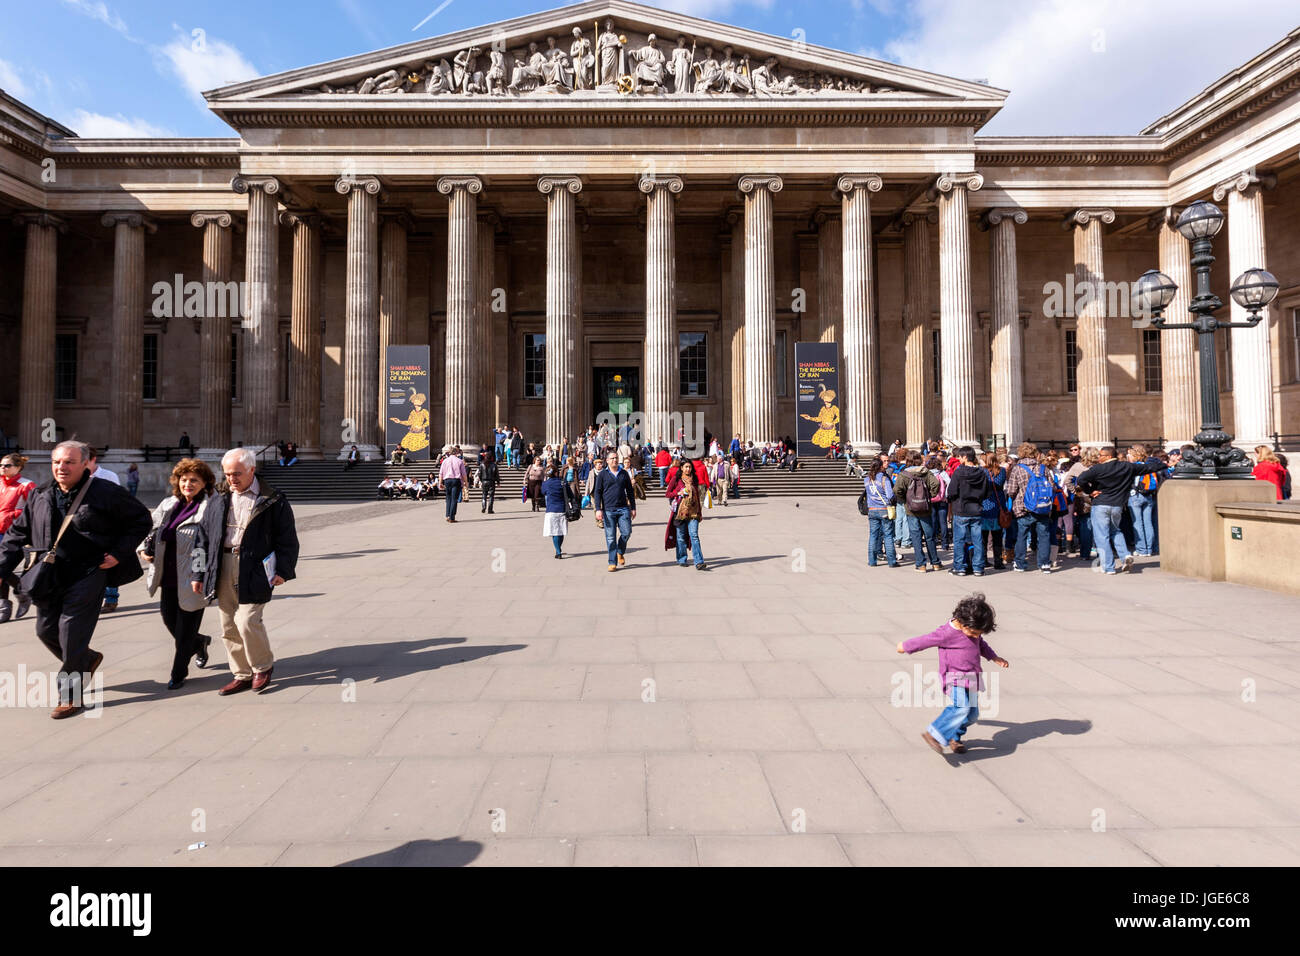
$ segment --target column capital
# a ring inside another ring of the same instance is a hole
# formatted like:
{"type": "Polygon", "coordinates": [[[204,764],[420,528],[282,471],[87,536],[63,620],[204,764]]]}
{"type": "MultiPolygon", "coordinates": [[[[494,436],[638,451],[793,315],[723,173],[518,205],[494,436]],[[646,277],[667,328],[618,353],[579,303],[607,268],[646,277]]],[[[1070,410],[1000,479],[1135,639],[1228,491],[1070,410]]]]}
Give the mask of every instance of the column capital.
{"type": "Polygon", "coordinates": [[[319,228],[322,223],[322,217],[316,210],[287,209],[280,211],[278,219],[281,225],[292,227],[303,225],[313,228],[319,228]]]}
{"type": "Polygon", "coordinates": [[[124,224],[134,228],[144,227],[151,234],[156,232],[157,226],[155,221],[137,212],[115,212],[105,212],[101,218],[101,225],[105,227],[114,227],[119,224],[124,224]]]}
{"type": "Polygon", "coordinates": [[[575,175],[556,175],[552,176],[541,176],[537,181],[537,189],[544,195],[549,195],[556,190],[566,190],[570,193],[575,195],[581,192],[583,185],[581,178],[575,175]]]}
{"type": "Polygon", "coordinates": [[[1146,228],[1148,232],[1157,232],[1166,224],[1174,228],[1183,207],[1167,206],[1151,214],[1147,219],[1146,228]]]}
{"type": "Polygon", "coordinates": [[[783,181],[781,176],[765,174],[750,174],[739,177],[738,188],[741,193],[746,194],[752,193],[756,188],[765,188],[774,193],[781,191],[783,187],[783,181]]]}
{"type": "Polygon", "coordinates": [[[453,190],[462,189],[472,194],[480,194],[483,188],[483,182],[481,178],[472,175],[468,176],[446,176],[438,178],[436,186],[438,192],[444,195],[451,195],[453,190]]]}
{"type": "Polygon", "coordinates": [[[414,227],[414,220],[409,210],[404,207],[385,207],[379,209],[378,213],[381,226],[390,222],[398,224],[404,230],[409,232],[414,227]]]}
{"type": "Polygon", "coordinates": [[[1260,173],[1253,169],[1248,169],[1216,185],[1213,190],[1213,198],[1215,202],[1222,202],[1227,195],[1234,191],[1244,194],[1252,188],[1257,186],[1266,189],[1272,189],[1276,184],[1276,176],[1270,173],[1260,173]]]}
{"type": "Polygon", "coordinates": [[[1028,219],[1028,214],[1024,209],[1016,207],[1000,207],[986,210],[980,218],[979,227],[984,231],[998,225],[1005,219],[1009,219],[1017,225],[1024,225],[1028,219]]]}
{"type": "Polygon", "coordinates": [[[334,187],[338,194],[347,195],[354,190],[363,191],[371,195],[379,195],[382,189],[382,185],[378,177],[370,176],[347,175],[339,177],[335,182],[334,187]]]}
{"type": "Polygon", "coordinates": [[[981,174],[974,172],[946,172],[938,176],[929,192],[931,200],[942,194],[947,194],[959,186],[969,191],[976,191],[983,187],[984,179],[981,174]]]}
{"type": "Polygon", "coordinates": [[[724,220],[727,225],[733,228],[739,224],[743,223],[744,213],[743,206],[729,206],[724,213],[724,220]]]}
{"type": "Polygon", "coordinates": [[[196,211],[190,217],[191,225],[198,228],[203,228],[211,222],[222,228],[230,228],[233,224],[233,215],[227,211],[196,211]]]}
{"type": "Polygon", "coordinates": [[[870,192],[880,192],[883,187],[883,180],[879,175],[864,173],[842,174],[836,179],[836,191],[845,196],[851,195],[855,189],[864,188],[870,192]]]}
{"type": "Polygon", "coordinates": [[[1079,208],[1066,212],[1062,222],[1062,228],[1067,230],[1078,226],[1088,226],[1094,219],[1104,224],[1110,224],[1114,222],[1116,217],[1114,210],[1109,208],[1079,208]]]}
{"type": "Polygon", "coordinates": [[[678,194],[683,191],[684,183],[682,177],[675,175],[641,175],[638,180],[638,190],[648,195],[653,193],[656,189],[665,188],[672,194],[678,194]]]}
{"type": "Polygon", "coordinates": [[[899,220],[904,227],[910,226],[919,221],[924,221],[932,225],[938,223],[938,213],[937,209],[931,208],[919,209],[906,210],[900,215],[899,220]]]}
{"type": "Polygon", "coordinates": [[[21,225],[36,225],[56,228],[61,233],[65,233],[67,229],[67,221],[63,218],[44,211],[19,212],[14,217],[14,223],[21,225]]]}
{"type": "Polygon", "coordinates": [[[231,180],[231,189],[238,194],[248,193],[255,189],[259,189],[269,195],[273,195],[281,190],[282,186],[277,178],[270,176],[236,175],[231,180]]]}
{"type": "Polygon", "coordinates": [[[504,220],[494,208],[480,206],[477,210],[477,214],[480,227],[486,227],[490,229],[494,235],[504,232],[504,220]]]}
{"type": "Polygon", "coordinates": [[[842,208],[838,205],[833,206],[820,206],[815,209],[810,220],[811,228],[815,231],[820,231],[821,227],[829,222],[841,220],[842,214],[842,208]]]}

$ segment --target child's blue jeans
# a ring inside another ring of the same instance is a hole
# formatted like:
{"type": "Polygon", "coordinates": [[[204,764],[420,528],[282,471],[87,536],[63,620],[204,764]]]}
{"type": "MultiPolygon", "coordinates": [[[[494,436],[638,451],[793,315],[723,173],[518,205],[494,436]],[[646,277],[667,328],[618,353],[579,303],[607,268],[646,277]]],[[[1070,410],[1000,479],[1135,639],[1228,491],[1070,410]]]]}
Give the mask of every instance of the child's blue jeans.
{"type": "Polygon", "coordinates": [[[953,739],[960,740],[969,726],[979,719],[978,691],[957,685],[950,688],[950,703],[928,728],[928,732],[942,745],[946,745],[953,739]]]}

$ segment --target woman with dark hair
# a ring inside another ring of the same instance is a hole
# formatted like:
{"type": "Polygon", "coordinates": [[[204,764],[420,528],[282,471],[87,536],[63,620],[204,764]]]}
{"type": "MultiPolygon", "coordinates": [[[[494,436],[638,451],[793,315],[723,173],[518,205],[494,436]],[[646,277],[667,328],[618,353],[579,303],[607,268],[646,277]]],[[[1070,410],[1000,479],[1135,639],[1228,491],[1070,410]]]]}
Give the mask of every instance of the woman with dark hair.
{"type": "Polygon", "coordinates": [[[890,567],[898,567],[898,562],[894,540],[894,519],[890,512],[894,507],[894,482],[886,470],[884,456],[876,456],[869,462],[869,470],[864,479],[864,491],[867,497],[869,532],[867,565],[873,567],[877,565],[879,556],[883,552],[890,567]]]}
{"type": "Polygon", "coordinates": [[[551,538],[555,550],[554,558],[559,559],[563,558],[562,547],[567,531],[567,516],[569,493],[564,477],[564,467],[558,460],[552,460],[545,470],[545,477],[540,486],[541,492],[545,502],[545,515],[543,527],[543,536],[551,538]]]}
{"type": "Polygon", "coordinates": [[[540,457],[534,456],[530,463],[526,466],[525,479],[525,500],[531,501],[533,512],[539,511],[539,504],[544,508],[544,502],[542,496],[542,485],[546,475],[546,468],[540,457]]]}
{"type": "Polygon", "coordinates": [[[215,478],[209,466],[199,459],[187,458],[177,462],[170,477],[171,495],[163,500],[153,512],[153,528],[138,550],[147,565],[145,577],[150,596],[161,589],[160,599],[163,622],[174,640],[175,650],[168,686],[169,690],[179,689],[187,678],[189,661],[193,657],[200,668],[207,664],[210,638],[198,634],[204,609],[215,596],[220,553],[225,529],[220,499],[213,494],[215,478]]]}
{"type": "Polygon", "coordinates": [[[699,536],[699,523],[702,517],[703,487],[694,462],[684,458],[682,464],[668,473],[666,493],[671,507],[665,538],[665,550],[675,545],[677,565],[684,567],[688,566],[688,557],[693,557],[695,570],[707,570],[702,553],[699,536]]]}

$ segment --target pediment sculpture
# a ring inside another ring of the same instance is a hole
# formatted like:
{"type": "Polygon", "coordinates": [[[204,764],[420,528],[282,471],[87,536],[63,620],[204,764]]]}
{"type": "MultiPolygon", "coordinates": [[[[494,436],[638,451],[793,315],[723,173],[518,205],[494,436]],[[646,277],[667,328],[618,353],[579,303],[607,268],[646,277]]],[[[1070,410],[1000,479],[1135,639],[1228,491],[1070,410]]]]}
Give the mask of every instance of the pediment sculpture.
{"type": "Polygon", "coordinates": [[[618,32],[611,18],[602,23],[595,21],[589,38],[581,26],[573,26],[567,48],[553,35],[529,41],[526,48],[509,51],[497,45],[468,47],[447,58],[403,65],[341,84],[323,83],[298,92],[305,94],[424,95],[516,97],[536,94],[615,93],[625,96],[772,97],[838,92],[859,94],[890,91],[888,87],[874,87],[869,80],[814,70],[786,69],[775,55],[740,51],[726,44],[720,48],[680,34],[671,45],[652,32],[634,40],[618,32]]]}

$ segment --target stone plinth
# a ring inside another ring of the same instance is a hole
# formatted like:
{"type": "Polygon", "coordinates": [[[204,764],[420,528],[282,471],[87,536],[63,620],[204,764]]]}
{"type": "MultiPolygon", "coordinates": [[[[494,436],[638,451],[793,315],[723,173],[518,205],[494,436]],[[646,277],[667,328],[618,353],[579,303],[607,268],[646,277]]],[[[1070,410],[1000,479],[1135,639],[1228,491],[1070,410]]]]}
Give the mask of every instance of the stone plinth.
{"type": "Polygon", "coordinates": [[[1275,502],[1253,503],[1233,502],[1217,506],[1216,511],[1221,523],[1220,535],[1225,561],[1225,581],[1300,595],[1300,502],[1289,501],[1275,502]],[[1234,537],[1234,527],[1239,533],[1234,537]]]}
{"type": "Polygon", "coordinates": [[[1250,479],[1180,479],[1168,480],[1159,490],[1159,501],[1161,570],[1213,581],[1225,581],[1225,554],[1221,518],[1215,509],[1222,504],[1241,502],[1275,502],[1276,492],[1272,483],[1250,479]]]}

